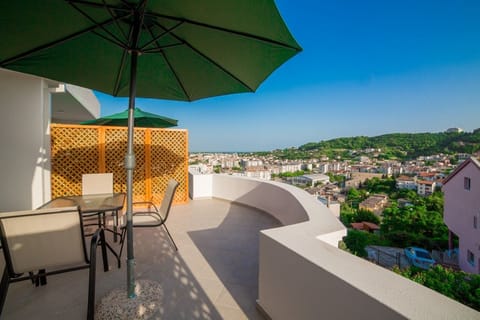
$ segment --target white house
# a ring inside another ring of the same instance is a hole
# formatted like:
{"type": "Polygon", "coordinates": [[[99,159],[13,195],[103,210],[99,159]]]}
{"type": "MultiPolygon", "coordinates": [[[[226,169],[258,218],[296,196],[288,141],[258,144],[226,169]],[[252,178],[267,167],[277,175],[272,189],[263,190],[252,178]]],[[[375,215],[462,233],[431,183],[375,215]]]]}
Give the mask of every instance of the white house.
{"type": "Polygon", "coordinates": [[[51,122],[73,123],[96,118],[100,115],[100,105],[92,91],[86,89],[16,72],[0,69],[0,106],[1,110],[0,125],[0,146],[3,150],[0,154],[0,180],[4,184],[0,193],[0,211],[26,210],[38,207],[50,199],[50,145],[49,126],[51,122]]]}
{"type": "Polygon", "coordinates": [[[396,180],[396,187],[399,189],[417,190],[417,185],[416,178],[407,176],[399,176],[396,180]]]}
{"type": "Polygon", "coordinates": [[[264,180],[271,180],[271,175],[270,171],[261,167],[249,167],[244,171],[244,175],[247,177],[252,178],[264,180]]]}
{"type": "Polygon", "coordinates": [[[282,163],[280,166],[280,173],[294,172],[299,171],[303,168],[302,167],[301,163],[282,163]]]}
{"type": "Polygon", "coordinates": [[[436,183],[435,181],[434,181],[421,180],[417,181],[417,194],[418,194],[422,196],[426,196],[430,195],[435,191],[436,183]]]}

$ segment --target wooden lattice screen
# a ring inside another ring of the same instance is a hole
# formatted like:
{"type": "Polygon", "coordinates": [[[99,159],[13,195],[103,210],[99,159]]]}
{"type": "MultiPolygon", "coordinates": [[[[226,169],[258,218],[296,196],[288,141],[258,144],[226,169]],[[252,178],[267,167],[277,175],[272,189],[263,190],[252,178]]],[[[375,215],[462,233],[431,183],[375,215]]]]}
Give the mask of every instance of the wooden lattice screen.
{"type": "MultiPolygon", "coordinates": [[[[88,126],[51,124],[51,198],[67,195],[82,194],[82,174],[109,172],[113,173],[114,179],[114,192],[126,192],[126,175],[124,167],[124,161],[127,145],[127,128],[122,127],[88,126]]],[[[135,128],[134,140],[135,146],[136,165],[134,173],[134,186],[133,193],[134,201],[152,200],[157,203],[161,202],[168,180],[172,178],[180,182],[173,203],[186,203],[188,199],[188,134],[186,130],[172,129],[165,129],[135,128]]]]}

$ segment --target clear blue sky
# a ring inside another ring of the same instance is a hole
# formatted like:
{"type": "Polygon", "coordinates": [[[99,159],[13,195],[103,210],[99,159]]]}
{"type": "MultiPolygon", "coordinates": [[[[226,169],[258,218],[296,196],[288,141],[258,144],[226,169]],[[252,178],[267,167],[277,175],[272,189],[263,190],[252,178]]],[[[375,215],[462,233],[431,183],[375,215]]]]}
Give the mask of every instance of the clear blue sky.
{"type": "MultiPolygon", "coordinates": [[[[480,0],[332,0],[328,1],[306,0],[276,0],[277,5],[290,30],[304,50],[273,73],[260,87],[257,92],[205,99],[191,103],[138,98],[136,105],[144,110],[161,114],[179,120],[179,128],[188,128],[190,151],[265,151],[340,137],[362,135],[371,136],[396,132],[439,132],[451,127],[460,127],[468,131],[480,127],[480,0]]],[[[102,115],[123,111],[127,105],[127,100],[97,93],[102,109],[102,115]]]]}

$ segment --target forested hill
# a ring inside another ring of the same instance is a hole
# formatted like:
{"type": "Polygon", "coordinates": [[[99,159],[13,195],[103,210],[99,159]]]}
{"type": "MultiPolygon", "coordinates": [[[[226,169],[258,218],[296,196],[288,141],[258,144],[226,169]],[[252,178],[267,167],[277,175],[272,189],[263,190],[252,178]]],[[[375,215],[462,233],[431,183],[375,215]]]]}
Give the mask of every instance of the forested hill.
{"type": "Polygon", "coordinates": [[[370,148],[381,149],[381,153],[385,154],[387,157],[412,158],[422,155],[431,155],[441,153],[472,153],[480,150],[480,128],[470,132],[456,133],[398,133],[388,134],[372,137],[361,136],[344,138],[340,138],[314,143],[308,143],[299,147],[299,151],[315,151],[328,153],[334,150],[362,150],[370,148]]]}

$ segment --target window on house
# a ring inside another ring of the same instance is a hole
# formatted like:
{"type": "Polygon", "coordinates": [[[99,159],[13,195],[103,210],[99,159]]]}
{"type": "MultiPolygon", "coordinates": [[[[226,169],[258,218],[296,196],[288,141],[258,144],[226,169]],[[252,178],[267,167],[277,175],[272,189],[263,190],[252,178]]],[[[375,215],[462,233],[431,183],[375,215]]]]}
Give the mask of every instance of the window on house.
{"type": "Polygon", "coordinates": [[[466,190],[470,190],[470,182],[471,182],[469,177],[464,177],[464,189],[466,190]]]}
{"type": "Polygon", "coordinates": [[[470,265],[474,266],[475,264],[475,257],[473,253],[469,250],[467,250],[467,261],[470,265]]]}

